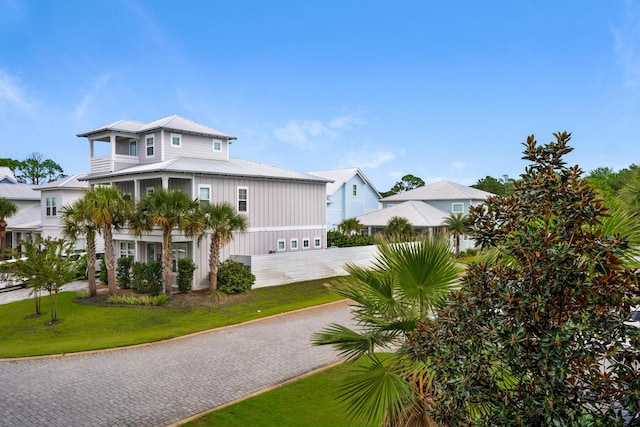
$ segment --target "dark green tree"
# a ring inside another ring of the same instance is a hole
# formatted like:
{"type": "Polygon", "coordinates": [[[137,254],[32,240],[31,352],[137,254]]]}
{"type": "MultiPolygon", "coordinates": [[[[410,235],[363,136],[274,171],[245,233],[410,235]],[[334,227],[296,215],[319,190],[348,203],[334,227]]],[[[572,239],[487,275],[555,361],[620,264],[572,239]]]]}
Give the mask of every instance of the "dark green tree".
{"type": "Polygon", "coordinates": [[[638,328],[626,324],[631,306],[638,303],[640,275],[637,269],[624,268],[620,256],[628,248],[625,236],[603,232],[602,221],[608,213],[597,193],[582,177],[580,167],[566,167],[563,157],[573,149],[568,146],[570,135],[565,132],[555,134],[556,140],[540,147],[532,135],[525,142],[524,159],[531,162],[509,196],[492,196],[483,204],[470,210],[472,233],[483,248],[492,248],[496,255],[473,264],[464,276],[460,290],[451,295],[450,303],[432,319],[427,319],[416,329],[409,346],[415,358],[427,364],[434,376],[429,389],[434,399],[433,418],[442,425],[605,426],[622,425],[624,421],[619,409],[624,408],[633,416],[640,414],[640,340],[638,328]]]}
{"type": "Polygon", "coordinates": [[[399,241],[403,241],[411,239],[415,235],[415,231],[412,224],[404,217],[396,216],[392,216],[389,220],[384,230],[384,235],[388,237],[399,241]]]}
{"type": "Polygon", "coordinates": [[[420,178],[410,174],[406,174],[408,175],[403,176],[401,181],[396,182],[392,188],[387,192],[380,193],[383,197],[387,197],[395,194],[411,190],[425,185],[425,182],[420,178]]]}
{"type": "Polygon", "coordinates": [[[359,234],[362,228],[362,224],[360,222],[357,218],[347,218],[339,223],[337,226],[338,231],[347,236],[354,234],[359,234]]]}
{"type": "Polygon", "coordinates": [[[19,163],[15,170],[16,174],[16,178],[19,182],[34,185],[38,185],[53,181],[65,176],[62,167],[51,159],[45,159],[42,153],[34,152],[23,161],[19,163]]]}
{"type": "Polygon", "coordinates": [[[6,248],[6,235],[7,219],[12,216],[16,213],[18,209],[16,204],[9,200],[3,197],[0,197],[0,259],[4,259],[6,248]]]}
{"type": "Polygon", "coordinates": [[[487,176],[484,178],[478,180],[476,184],[471,185],[471,187],[478,189],[498,195],[505,195],[509,193],[512,189],[514,180],[508,177],[508,175],[504,175],[497,179],[491,176],[487,176]]]}

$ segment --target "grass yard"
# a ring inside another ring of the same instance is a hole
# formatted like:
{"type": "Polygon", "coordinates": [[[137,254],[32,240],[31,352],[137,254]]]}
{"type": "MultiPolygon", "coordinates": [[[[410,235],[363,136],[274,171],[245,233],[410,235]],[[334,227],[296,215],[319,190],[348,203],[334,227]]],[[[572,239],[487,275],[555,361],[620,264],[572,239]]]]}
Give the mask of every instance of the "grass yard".
{"type": "Polygon", "coordinates": [[[35,312],[33,299],[0,305],[0,358],[8,358],[66,353],[126,346],[157,341],[224,326],[339,300],[338,296],[329,293],[324,285],[326,279],[258,289],[245,294],[224,298],[220,303],[209,306],[177,307],[149,307],[88,305],[74,302],[78,295],[73,292],[64,292],[59,295],[58,318],[63,321],[52,326],[44,325],[50,319],[49,296],[44,296],[41,303],[42,317],[29,317],[35,312]]]}
{"type": "Polygon", "coordinates": [[[361,425],[348,421],[342,407],[336,400],[337,387],[349,368],[350,364],[341,364],[283,386],[223,408],[183,425],[189,427],[222,426],[230,427],[237,426],[302,426],[313,427],[317,426],[348,427],[355,427],[361,425]]]}

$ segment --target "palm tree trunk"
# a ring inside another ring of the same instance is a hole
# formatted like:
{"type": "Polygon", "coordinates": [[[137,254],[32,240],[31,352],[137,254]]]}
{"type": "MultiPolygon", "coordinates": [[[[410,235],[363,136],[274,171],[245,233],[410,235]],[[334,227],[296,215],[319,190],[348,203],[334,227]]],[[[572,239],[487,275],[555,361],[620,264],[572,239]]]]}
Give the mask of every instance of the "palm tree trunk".
{"type": "Polygon", "coordinates": [[[116,286],[115,263],[115,254],[113,244],[113,238],[111,226],[110,224],[105,226],[103,232],[105,244],[105,264],[107,269],[108,277],[108,283],[109,295],[116,295],[116,286]]]}
{"type": "Polygon", "coordinates": [[[217,291],[217,277],[220,259],[221,239],[220,235],[211,235],[210,252],[209,264],[210,270],[209,279],[211,293],[217,291]]]}
{"type": "Polygon", "coordinates": [[[165,286],[165,292],[171,299],[172,291],[172,241],[171,230],[165,230],[163,234],[163,252],[162,256],[163,260],[163,266],[165,286]]]}
{"type": "Polygon", "coordinates": [[[95,266],[96,260],[96,250],[95,233],[87,233],[87,248],[87,271],[89,291],[90,296],[92,297],[97,295],[96,276],[95,266]]]}
{"type": "Polygon", "coordinates": [[[6,228],[7,224],[5,220],[4,219],[0,219],[0,259],[4,259],[4,257],[6,250],[6,228]]]}

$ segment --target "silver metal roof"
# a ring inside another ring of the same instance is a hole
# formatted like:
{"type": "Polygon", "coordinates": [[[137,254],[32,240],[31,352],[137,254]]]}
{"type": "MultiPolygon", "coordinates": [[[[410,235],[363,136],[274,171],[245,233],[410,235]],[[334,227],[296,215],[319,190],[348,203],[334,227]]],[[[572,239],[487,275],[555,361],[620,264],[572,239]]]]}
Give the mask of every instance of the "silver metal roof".
{"type": "Polygon", "coordinates": [[[407,201],[402,203],[385,208],[357,217],[357,218],[364,226],[373,227],[386,227],[390,219],[395,216],[402,217],[408,220],[414,227],[419,228],[436,227],[441,226],[446,218],[449,217],[450,213],[421,201],[407,201]]]}
{"type": "Polygon", "coordinates": [[[40,200],[40,192],[34,188],[35,186],[24,184],[0,183],[0,196],[10,200],[40,200]]]}
{"type": "Polygon", "coordinates": [[[80,180],[86,176],[86,174],[76,174],[54,181],[35,187],[39,190],[62,189],[87,189],[89,185],[86,181],[82,181],[80,180]]]}
{"type": "Polygon", "coordinates": [[[41,226],[41,208],[40,204],[35,205],[21,210],[13,216],[7,219],[7,230],[38,230],[41,226]]]}
{"type": "Polygon", "coordinates": [[[441,181],[436,183],[419,187],[415,189],[401,193],[396,194],[382,199],[383,202],[390,201],[425,200],[433,201],[440,200],[484,200],[488,197],[494,194],[477,189],[448,181],[441,181]]]}

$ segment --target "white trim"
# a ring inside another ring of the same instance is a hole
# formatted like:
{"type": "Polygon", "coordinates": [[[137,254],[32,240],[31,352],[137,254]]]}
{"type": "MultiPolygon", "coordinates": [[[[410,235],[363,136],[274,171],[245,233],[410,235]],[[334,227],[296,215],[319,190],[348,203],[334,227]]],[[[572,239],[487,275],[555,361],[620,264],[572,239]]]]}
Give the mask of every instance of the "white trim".
{"type": "Polygon", "coordinates": [[[197,197],[200,203],[201,202],[206,199],[204,199],[200,198],[201,193],[201,189],[204,188],[208,189],[209,198],[205,200],[210,204],[212,203],[212,186],[210,185],[198,184],[198,190],[197,197]]]}
{"type": "Polygon", "coordinates": [[[314,238],[314,246],[312,246],[316,249],[318,249],[322,247],[322,241],[321,237],[317,236],[315,237],[314,238]]]}
{"type": "Polygon", "coordinates": [[[306,237],[302,239],[302,250],[306,250],[311,249],[311,242],[309,237],[306,237]],[[306,246],[305,248],[305,244],[306,242],[306,246]]]}
{"type": "Polygon", "coordinates": [[[299,248],[298,244],[298,240],[297,238],[293,238],[291,239],[290,240],[290,250],[293,251],[298,250],[299,248]]]}
{"type": "Polygon", "coordinates": [[[236,209],[238,213],[248,213],[249,211],[249,205],[248,207],[249,201],[249,190],[247,186],[237,186],[236,191],[236,209]],[[243,200],[240,199],[240,191],[245,189],[246,193],[246,198],[243,200]],[[245,202],[245,209],[243,210],[240,209],[240,204],[241,200],[245,202]]]}
{"type": "Polygon", "coordinates": [[[170,146],[173,148],[182,148],[182,136],[181,134],[171,133],[170,136],[170,146]],[[174,143],[174,138],[176,138],[178,139],[178,143],[176,146],[174,143]]]}
{"type": "Polygon", "coordinates": [[[145,136],[144,140],[145,142],[144,150],[145,154],[145,158],[150,158],[155,156],[155,134],[150,134],[145,136]],[[150,156],[148,153],[148,148],[149,148],[148,144],[150,138],[152,142],[153,143],[151,147],[153,152],[150,156]]]}
{"type": "Polygon", "coordinates": [[[454,213],[464,213],[464,203],[452,203],[452,208],[451,212],[454,213]],[[461,210],[457,211],[455,209],[456,206],[461,206],[461,210]]]}
{"type": "Polygon", "coordinates": [[[285,239],[278,239],[276,248],[278,252],[281,252],[286,250],[286,243],[285,239]]]}
{"type": "Polygon", "coordinates": [[[212,148],[213,152],[222,152],[222,150],[223,140],[221,139],[216,138],[212,138],[212,148]],[[219,149],[216,149],[216,143],[220,144],[219,145],[219,149]]]}
{"type": "Polygon", "coordinates": [[[301,231],[308,230],[315,231],[319,229],[326,229],[326,224],[319,225],[297,226],[266,227],[249,227],[246,232],[265,232],[276,231],[280,232],[285,231],[301,231]]]}
{"type": "Polygon", "coordinates": [[[129,142],[129,155],[132,156],[136,156],[136,158],[139,154],[138,149],[138,143],[137,145],[138,140],[134,139],[130,139],[129,142]],[[135,154],[132,154],[132,142],[135,149],[135,154]]]}
{"type": "Polygon", "coordinates": [[[145,195],[147,195],[155,191],[155,186],[148,186],[150,187],[146,187],[145,195]]]}

